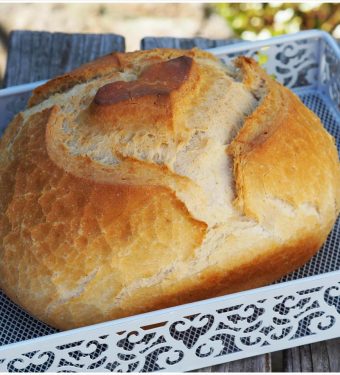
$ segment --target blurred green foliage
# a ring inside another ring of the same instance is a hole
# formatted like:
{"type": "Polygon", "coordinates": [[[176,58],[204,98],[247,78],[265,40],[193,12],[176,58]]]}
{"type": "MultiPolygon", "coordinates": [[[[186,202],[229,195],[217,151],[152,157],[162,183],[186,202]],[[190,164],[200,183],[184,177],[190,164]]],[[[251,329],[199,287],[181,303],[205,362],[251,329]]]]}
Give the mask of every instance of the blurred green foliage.
{"type": "Polygon", "coordinates": [[[307,29],[321,29],[330,33],[340,34],[340,4],[332,3],[280,3],[220,3],[212,5],[212,10],[218,13],[224,17],[233,31],[235,35],[244,39],[262,39],[278,35],[294,32],[307,29]]]}

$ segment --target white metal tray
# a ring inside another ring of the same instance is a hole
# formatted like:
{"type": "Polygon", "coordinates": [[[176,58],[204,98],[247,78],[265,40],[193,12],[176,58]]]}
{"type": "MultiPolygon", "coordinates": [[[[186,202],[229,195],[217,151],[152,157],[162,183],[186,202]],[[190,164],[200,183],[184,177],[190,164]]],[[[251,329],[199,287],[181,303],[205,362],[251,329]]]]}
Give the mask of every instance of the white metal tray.
{"type": "MultiPolygon", "coordinates": [[[[185,371],[340,336],[340,222],[338,221],[323,248],[309,263],[271,286],[157,311],[61,333],[36,320],[15,305],[0,291],[0,371],[37,372],[117,371],[122,372],[185,371]]],[[[340,143],[340,52],[336,43],[328,34],[318,31],[310,31],[257,42],[245,42],[210,50],[224,60],[229,60],[237,55],[253,56],[260,61],[270,74],[274,74],[278,80],[294,90],[308,107],[318,114],[324,125],[335,138],[339,149],[340,143]]],[[[12,115],[22,109],[35,83],[11,88],[0,91],[0,130],[4,129],[12,115]]]]}

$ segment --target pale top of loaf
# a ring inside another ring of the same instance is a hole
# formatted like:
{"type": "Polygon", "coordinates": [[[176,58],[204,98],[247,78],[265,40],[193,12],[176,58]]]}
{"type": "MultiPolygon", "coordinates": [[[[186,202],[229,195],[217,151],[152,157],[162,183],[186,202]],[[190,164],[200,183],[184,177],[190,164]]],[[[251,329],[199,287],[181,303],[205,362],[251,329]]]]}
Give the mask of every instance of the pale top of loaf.
{"type": "Polygon", "coordinates": [[[64,329],[84,325],[262,285],[272,281],[302,264],[322,245],[339,212],[340,178],[338,158],[332,137],[324,130],[318,118],[302,104],[296,96],[271,78],[250,58],[238,58],[233,69],[229,69],[209,53],[197,50],[184,51],[164,49],[107,56],[51,81],[36,90],[31,97],[29,107],[12,121],[0,143],[0,285],[11,298],[37,317],[56,327],[64,329]]]}

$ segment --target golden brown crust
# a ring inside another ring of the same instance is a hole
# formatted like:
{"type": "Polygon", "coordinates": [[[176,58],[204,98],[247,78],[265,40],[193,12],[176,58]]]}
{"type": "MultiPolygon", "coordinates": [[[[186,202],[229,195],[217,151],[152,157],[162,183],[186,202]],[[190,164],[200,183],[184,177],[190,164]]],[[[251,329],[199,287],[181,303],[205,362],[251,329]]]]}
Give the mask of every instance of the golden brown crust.
{"type": "MultiPolygon", "coordinates": [[[[135,300],[130,300],[121,311],[116,311],[110,317],[110,319],[115,319],[121,316],[123,310],[125,316],[130,316],[132,315],[197,301],[242,291],[267,285],[272,282],[293,271],[307,262],[316,252],[320,248],[325,238],[316,237],[306,238],[294,243],[284,246],[267,249],[258,249],[259,254],[250,259],[246,259],[235,268],[230,268],[226,271],[224,268],[211,267],[206,270],[196,278],[192,278],[185,280],[175,288],[169,288],[169,290],[145,288],[145,290],[140,290],[135,300]],[[158,293],[162,292],[157,299],[145,300],[145,297],[153,293],[158,293]]],[[[83,325],[89,325],[90,321],[84,321],[83,325]]]]}
{"type": "MultiPolygon", "coordinates": [[[[267,78],[266,83],[268,91],[260,106],[248,117],[240,131],[229,147],[229,151],[233,158],[237,197],[236,204],[245,214],[259,220],[266,216],[266,204],[262,204],[263,196],[272,197],[295,207],[304,203],[308,204],[321,214],[330,210],[337,210],[340,205],[340,184],[339,163],[333,139],[324,129],[318,118],[309,110],[301,104],[300,100],[290,91],[271,79],[267,78]],[[335,200],[328,200],[329,196],[333,196],[335,200]],[[327,169],[321,166],[327,164],[327,169]]],[[[251,60],[240,58],[238,63],[245,72],[245,79],[249,81],[248,75],[252,76],[251,69],[263,77],[263,73],[255,63],[251,60]]]]}
{"type": "Polygon", "coordinates": [[[94,61],[83,65],[69,73],[63,75],[55,78],[49,81],[45,84],[36,88],[33,92],[28,104],[29,107],[36,105],[47,99],[52,95],[56,93],[61,93],[66,91],[76,85],[98,77],[104,76],[113,71],[119,71],[121,68],[120,53],[112,53],[112,54],[105,56],[94,61]]]}
{"type": "Polygon", "coordinates": [[[125,130],[137,131],[142,127],[154,133],[156,128],[158,132],[170,131],[176,138],[176,131],[175,126],[181,122],[179,118],[185,101],[188,95],[198,91],[200,77],[197,65],[191,57],[183,56],[153,64],[142,71],[137,80],[129,81],[116,81],[99,88],[90,106],[82,113],[83,121],[102,128],[109,127],[119,127],[125,130]],[[139,117],[138,128],[134,120],[139,117]]]}
{"type": "MultiPolygon", "coordinates": [[[[141,278],[150,276],[176,257],[186,259],[193,257],[193,250],[201,243],[206,226],[190,218],[184,205],[176,199],[171,191],[157,187],[140,187],[105,185],[87,182],[66,173],[57,167],[48,157],[44,141],[44,124],[51,114],[49,109],[33,116],[22,131],[21,138],[13,151],[19,166],[15,175],[15,183],[7,188],[15,192],[6,210],[1,215],[1,220],[9,220],[11,225],[3,235],[3,247],[1,251],[1,286],[10,297],[34,315],[61,328],[69,327],[71,320],[62,324],[51,321],[46,307],[50,305],[51,310],[62,298],[64,288],[68,290],[68,294],[78,294],[80,279],[85,284],[95,275],[110,286],[107,292],[113,296],[123,287],[121,283],[135,277],[141,278]],[[27,149],[24,144],[28,139],[32,140],[27,149]],[[123,256],[129,252],[134,254],[133,258],[123,256]],[[189,237],[182,239],[182,230],[189,237]],[[172,251],[166,251],[169,245],[172,251]]],[[[4,172],[4,184],[8,175],[4,172]]]]}
{"type": "Polygon", "coordinates": [[[150,51],[146,54],[142,54],[138,52],[127,53],[112,53],[85,64],[78,68],[70,72],[52,79],[45,84],[35,89],[29,101],[28,106],[31,107],[40,103],[56,93],[61,93],[66,91],[78,84],[86,82],[94,79],[112,74],[112,72],[121,72],[129,68],[134,67],[138,70],[152,62],[160,62],[165,58],[170,59],[182,56],[184,52],[187,56],[207,56],[211,57],[211,55],[203,51],[196,49],[189,51],[184,51],[172,49],[155,49],[150,51]]]}
{"type": "Polygon", "coordinates": [[[127,101],[131,100],[133,101],[144,96],[150,96],[168,95],[173,91],[178,89],[188,80],[190,75],[192,75],[193,65],[195,64],[193,59],[187,56],[182,56],[177,58],[153,64],[143,70],[138,79],[134,81],[118,81],[111,83],[105,85],[98,90],[93,100],[96,105],[105,106],[127,101]]]}
{"type": "Polygon", "coordinates": [[[300,266],[316,252],[325,240],[339,212],[340,186],[339,162],[334,142],[315,115],[303,106],[296,96],[266,75],[251,58],[239,58],[236,63],[242,72],[243,82],[234,81],[212,55],[199,51],[156,50],[123,54],[113,54],[49,82],[35,91],[30,102],[31,108],[18,115],[8,127],[0,143],[0,286],[8,296],[36,317],[60,329],[67,329],[265,285],[300,266]],[[119,125],[110,104],[106,112],[101,109],[91,117],[91,103],[98,89],[108,82],[137,80],[149,66],[183,56],[193,59],[196,74],[192,70],[182,86],[169,94],[166,100],[172,115],[151,108],[144,95],[134,113],[124,101],[112,104],[124,119],[119,125]]]}

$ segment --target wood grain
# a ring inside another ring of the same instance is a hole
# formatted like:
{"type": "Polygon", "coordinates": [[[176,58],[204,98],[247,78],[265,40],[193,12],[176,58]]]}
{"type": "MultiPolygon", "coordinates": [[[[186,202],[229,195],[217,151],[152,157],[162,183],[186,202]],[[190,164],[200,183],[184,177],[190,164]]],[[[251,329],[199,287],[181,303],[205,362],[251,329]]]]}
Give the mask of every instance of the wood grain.
{"type": "Polygon", "coordinates": [[[193,371],[194,372],[224,372],[222,373],[231,372],[270,372],[272,367],[271,364],[271,358],[270,354],[265,354],[267,355],[262,355],[235,361],[230,362],[218,365],[208,367],[193,371]]]}
{"type": "Polygon", "coordinates": [[[4,81],[5,87],[41,80],[48,79],[73,69],[84,63],[114,51],[125,51],[125,41],[124,37],[113,34],[73,34],[27,31],[12,31],[9,38],[8,56],[4,81]]]}
{"type": "Polygon", "coordinates": [[[283,366],[282,371],[287,372],[340,372],[340,338],[336,339],[320,342],[314,344],[301,346],[283,351],[283,366]]]}
{"type": "Polygon", "coordinates": [[[217,47],[235,43],[241,41],[236,39],[217,39],[195,38],[185,38],[163,37],[146,37],[141,40],[141,49],[146,50],[156,48],[172,48],[189,49],[195,47],[204,49],[217,47]]]}

